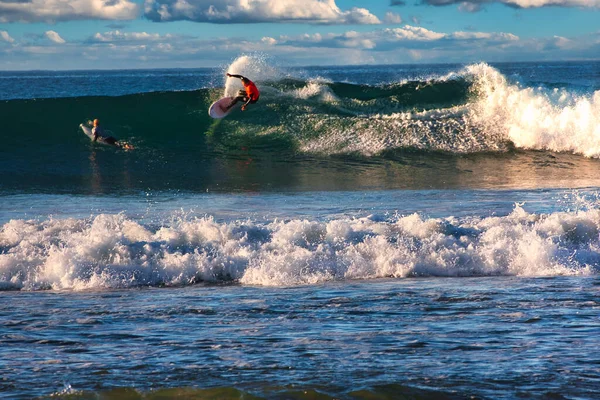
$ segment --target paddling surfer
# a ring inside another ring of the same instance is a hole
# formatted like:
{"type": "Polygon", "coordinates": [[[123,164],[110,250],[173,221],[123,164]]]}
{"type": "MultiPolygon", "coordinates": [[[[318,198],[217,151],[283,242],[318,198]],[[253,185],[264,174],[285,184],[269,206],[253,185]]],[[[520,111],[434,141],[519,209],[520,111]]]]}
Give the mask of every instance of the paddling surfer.
{"type": "Polygon", "coordinates": [[[120,141],[112,136],[106,136],[104,130],[100,125],[100,121],[98,119],[94,119],[93,123],[93,127],[91,131],[92,133],[92,141],[96,142],[99,140],[106,144],[112,145],[121,148],[125,150],[132,150],[135,148],[128,143],[124,141],[120,141]]]}

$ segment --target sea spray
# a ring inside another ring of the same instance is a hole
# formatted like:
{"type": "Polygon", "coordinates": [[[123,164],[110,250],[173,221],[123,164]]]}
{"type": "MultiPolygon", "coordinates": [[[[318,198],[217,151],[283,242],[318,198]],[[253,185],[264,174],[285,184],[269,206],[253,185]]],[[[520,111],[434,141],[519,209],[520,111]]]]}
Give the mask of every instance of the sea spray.
{"type": "MultiPolygon", "coordinates": [[[[282,79],[287,76],[283,71],[273,66],[272,61],[263,55],[244,55],[235,59],[227,68],[226,73],[240,75],[244,76],[258,84],[262,82],[271,81],[277,81],[282,79]]],[[[226,79],[224,72],[225,86],[223,96],[235,96],[239,90],[243,89],[240,80],[234,78],[226,79]]]]}

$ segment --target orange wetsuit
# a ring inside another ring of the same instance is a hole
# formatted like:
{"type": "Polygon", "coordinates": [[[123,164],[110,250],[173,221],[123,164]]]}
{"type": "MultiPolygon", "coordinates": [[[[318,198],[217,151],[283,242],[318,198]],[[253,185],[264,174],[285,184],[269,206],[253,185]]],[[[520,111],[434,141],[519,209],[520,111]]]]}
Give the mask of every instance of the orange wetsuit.
{"type": "Polygon", "coordinates": [[[248,79],[243,79],[242,82],[243,85],[247,95],[250,99],[252,102],[256,102],[259,99],[260,93],[258,89],[254,83],[248,79]]]}

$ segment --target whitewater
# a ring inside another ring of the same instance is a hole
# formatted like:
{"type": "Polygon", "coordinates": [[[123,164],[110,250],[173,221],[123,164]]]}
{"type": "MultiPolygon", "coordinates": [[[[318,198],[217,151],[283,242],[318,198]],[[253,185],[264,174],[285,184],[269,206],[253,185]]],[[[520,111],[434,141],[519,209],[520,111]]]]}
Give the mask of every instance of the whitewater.
{"type": "Polygon", "coordinates": [[[287,67],[264,55],[243,55],[216,69],[169,70],[0,72],[0,118],[3,122],[0,155],[0,389],[3,398],[324,398],[328,399],[413,398],[436,399],[597,398],[600,391],[598,340],[600,249],[600,62],[320,67],[287,67]],[[262,91],[260,101],[217,122],[206,114],[211,102],[240,90],[239,80],[225,78],[226,71],[250,77],[262,91]],[[131,152],[91,142],[78,126],[97,117],[113,136],[134,145],[131,152]]]}
{"type": "Polygon", "coordinates": [[[543,215],[529,214],[518,206],[506,217],[431,219],[416,214],[390,217],[373,216],[351,219],[345,218],[322,222],[298,219],[257,222],[249,220],[218,224],[213,217],[178,219],[159,227],[148,227],[124,216],[103,214],[87,219],[53,219],[43,222],[12,220],[4,225],[0,233],[0,268],[4,275],[0,285],[4,289],[38,290],[42,289],[69,290],[189,285],[201,282],[239,282],[243,284],[274,286],[293,286],[340,280],[437,276],[442,277],[511,275],[524,276],[591,275],[598,272],[600,257],[599,229],[600,211],[594,209],[584,212],[543,215]]]}

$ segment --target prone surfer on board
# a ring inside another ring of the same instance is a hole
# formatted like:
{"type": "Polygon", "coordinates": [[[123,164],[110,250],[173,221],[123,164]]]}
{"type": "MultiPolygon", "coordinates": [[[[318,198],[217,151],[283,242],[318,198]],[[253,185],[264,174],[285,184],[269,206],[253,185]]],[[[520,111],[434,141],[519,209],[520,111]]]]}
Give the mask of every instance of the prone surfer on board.
{"type": "Polygon", "coordinates": [[[240,101],[244,101],[246,103],[242,105],[241,110],[245,111],[248,105],[256,103],[259,99],[260,93],[258,89],[254,83],[249,79],[243,76],[227,73],[227,77],[237,78],[241,79],[241,81],[244,87],[244,90],[240,90],[237,97],[235,97],[231,103],[224,111],[227,111],[240,101]]]}
{"type": "Polygon", "coordinates": [[[94,119],[93,123],[92,134],[92,141],[96,142],[99,138],[104,143],[115,146],[120,147],[126,150],[133,150],[133,146],[132,146],[126,142],[120,141],[115,138],[111,136],[105,136],[104,129],[100,126],[100,122],[98,119],[94,119]]]}

